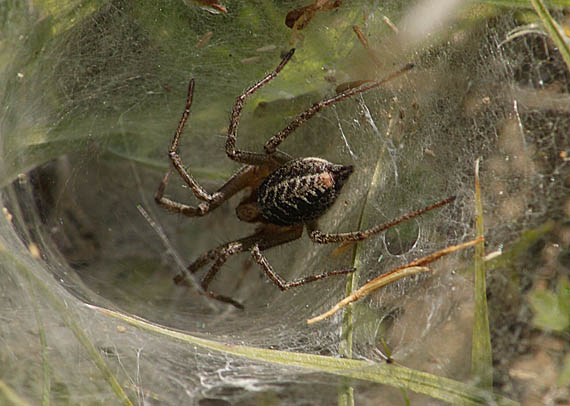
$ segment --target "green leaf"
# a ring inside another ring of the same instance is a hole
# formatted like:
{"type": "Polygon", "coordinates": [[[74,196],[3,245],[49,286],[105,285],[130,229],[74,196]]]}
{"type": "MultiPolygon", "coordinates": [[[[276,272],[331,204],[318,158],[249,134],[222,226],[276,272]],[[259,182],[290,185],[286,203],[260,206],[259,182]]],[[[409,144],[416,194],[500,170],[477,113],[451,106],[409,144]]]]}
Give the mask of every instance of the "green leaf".
{"type": "Polygon", "coordinates": [[[567,280],[562,279],[558,285],[558,294],[545,290],[536,290],[530,294],[529,299],[535,313],[533,324],[540,329],[548,331],[566,331],[570,326],[570,286],[567,280]]]}

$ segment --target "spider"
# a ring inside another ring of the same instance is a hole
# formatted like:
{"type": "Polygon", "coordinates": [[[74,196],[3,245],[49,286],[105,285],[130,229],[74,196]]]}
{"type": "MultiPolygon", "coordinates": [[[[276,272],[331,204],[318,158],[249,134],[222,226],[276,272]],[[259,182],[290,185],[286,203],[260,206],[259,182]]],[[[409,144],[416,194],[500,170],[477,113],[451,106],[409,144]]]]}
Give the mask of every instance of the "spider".
{"type": "MultiPolygon", "coordinates": [[[[212,298],[243,309],[243,305],[230,297],[221,295],[209,290],[209,286],[218,271],[231,256],[248,251],[270,280],[283,291],[325,278],[355,272],[354,268],[335,270],[294,280],[289,282],[275,272],[263,253],[267,249],[291,242],[301,237],[305,226],[311,240],[318,244],[362,241],[395,225],[453,201],[454,197],[446,199],[388,222],[362,231],[336,233],[326,233],[319,230],[317,220],[333,205],[345,183],[354,170],[353,166],[334,164],[324,159],[314,157],[295,159],[276,148],[294,131],[324,107],[379,86],[411,69],[413,65],[409,64],[380,81],[371,81],[360,87],[351,89],[315,104],[292,120],[285,128],[270,138],[264,146],[264,153],[243,151],[236,148],[237,130],[245,100],[278,75],[292,57],[295,50],[291,49],[273,71],[246,90],[237,98],[231,114],[225,148],[227,157],[244,165],[214,193],[207,192],[197,181],[183,164],[179,154],[180,139],[191,108],[194,89],[194,78],[189,83],[186,105],[170,146],[168,154],[173,167],[200,202],[196,207],[168,199],[164,194],[172,167],[167,172],[160,183],[155,196],[157,204],[172,212],[191,217],[200,217],[208,214],[243,189],[249,188],[251,192],[242,199],[236,209],[236,215],[241,221],[259,224],[253,235],[223,244],[204,253],[188,266],[187,271],[194,273],[207,264],[212,264],[200,283],[205,293],[212,298]]],[[[190,285],[185,272],[177,275],[174,280],[177,284],[190,285]]]]}

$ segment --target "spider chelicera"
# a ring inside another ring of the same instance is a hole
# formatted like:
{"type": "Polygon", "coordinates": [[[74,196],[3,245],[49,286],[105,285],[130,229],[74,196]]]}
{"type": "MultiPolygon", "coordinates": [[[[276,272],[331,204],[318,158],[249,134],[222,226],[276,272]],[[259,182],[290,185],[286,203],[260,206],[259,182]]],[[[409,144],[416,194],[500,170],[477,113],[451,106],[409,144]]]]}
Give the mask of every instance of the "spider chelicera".
{"type": "MultiPolygon", "coordinates": [[[[334,164],[320,158],[305,158],[295,159],[277,148],[290,134],[324,107],[379,86],[411,69],[413,65],[408,65],[380,81],[371,81],[315,104],[300,114],[283,129],[268,140],[264,147],[265,153],[248,152],[236,149],[237,130],[245,99],[277,76],[294,54],[293,48],[286,55],[274,71],[250,87],[237,98],[231,114],[225,149],[228,158],[244,164],[216,193],[209,193],[199,184],[182,163],[179,153],[180,138],[189,114],[194,92],[194,79],[190,81],[186,105],[169,149],[169,157],[175,170],[201,202],[195,207],[166,198],[164,193],[172,168],[166,174],[159,185],[155,198],[158,204],[170,211],[190,217],[199,217],[208,214],[241,190],[248,188],[252,191],[242,199],[236,209],[237,217],[242,221],[259,224],[254,234],[238,240],[229,242],[210,250],[197,258],[187,269],[192,274],[207,264],[213,263],[201,281],[201,286],[208,296],[242,309],[242,305],[233,299],[210,291],[209,286],[216,274],[230,256],[247,251],[260,266],[271,281],[281,289],[285,290],[332,276],[354,272],[354,268],[331,271],[288,282],[276,273],[263,254],[264,250],[293,241],[301,237],[305,226],[313,243],[323,244],[364,240],[395,225],[453,201],[454,197],[446,199],[383,224],[361,231],[337,233],[325,233],[318,230],[317,220],[332,206],[346,181],[353,171],[353,166],[334,164]]],[[[176,284],[190,284],[183,272],[174,277],[176,284]]]]}

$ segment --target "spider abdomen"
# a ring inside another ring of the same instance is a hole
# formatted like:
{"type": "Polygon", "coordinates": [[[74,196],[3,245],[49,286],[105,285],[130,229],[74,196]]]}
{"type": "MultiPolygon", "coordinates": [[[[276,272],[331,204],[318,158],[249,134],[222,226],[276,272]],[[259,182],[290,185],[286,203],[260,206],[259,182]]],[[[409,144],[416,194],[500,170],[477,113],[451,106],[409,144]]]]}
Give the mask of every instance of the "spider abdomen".
{"type": "Polygon", "coordinates": [[[352,166],[337,165],[319,158],[304,158],[289,161],[270,174],[259,187],[257,193],[257,202],[263,217],[271,223],[284,226],[295,225],[319,218],[330,208],[338,196],[343,185],[353,170],[352,166]]]}

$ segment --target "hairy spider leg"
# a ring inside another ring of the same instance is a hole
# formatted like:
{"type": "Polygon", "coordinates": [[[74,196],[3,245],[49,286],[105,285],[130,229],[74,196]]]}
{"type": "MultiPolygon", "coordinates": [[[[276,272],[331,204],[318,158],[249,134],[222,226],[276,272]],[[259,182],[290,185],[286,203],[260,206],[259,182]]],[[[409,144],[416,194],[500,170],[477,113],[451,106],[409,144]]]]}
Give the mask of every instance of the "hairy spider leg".
{"type": "MultiPolygon", "coordinates": [[[[171,161],[174,167],[177,171],[182,179],[188,184],[195,195],[200,200],[210,203],[220,198],[219,193],[210,194],[197,182],[185,167],[182,162],[178,152],[180,138],[189,115],[193,99],[195,81],[191,78],[188,89],[186,105],[171,143],[168,154],[171,161]]],[[[170,174],[170,169],[165,176],[159,188],[159,193],[163,192],[166,183],[170,174]]]]}
{"type": "Polygon", "coordinates": [[[161,206],[172,212],[180,213],[189,217],[196,217],[205,215],[220,205],[232,196],[250,184],[250,182],[256,175],[256,168],[252,166],[244,166],[237,172],[217,191],[213,194],[209,194],[205,190],[194,178],[185,167],[178,153],[180,138],[189,115],[192,103],[194,90],[194,78],[189,82],[186,105],[170,146],[169,151],[169,156],[173,166],[185,182],[191,189],[195,196],[204,202],[195,207],[169,199],[164,196],[165,189],[172,171],[171,167],[162,179],[155,196],[155,201],[161,206]]]}
{"type": "Polygon", "coordinates": [[[197,206],[192,206],[182,203],[174,201],[168,198],[164,197],[164,193],[171,170],[168,171],[162,180],[155,196],[155,201],[162,207],[172,212],[182,214],[189,217],[198,217],[203,216],[218,207],[238,192],[251,185],[252,182],[259,177],[258,168],[250,165],[246,165],[241,168],[223,184],[214,195],[220,196],[216,200],[209,202],[203,202],[197,206]]]}
{"type": "MultiPolygon", "coordinates": [[[[244,103],[248,96],[252,94],[275,77],[289,61],[293,55],[295,50],[291,49],[274,71],[258,82],[253,85],[237,98],[231,116],[226,145],[226,153],[231,159],[251,165],[264,166],[272,170],[291,159],[288,155],[276,149],[279,144],[293,131],[324,107],[379,86],[411,69],[413,65],[409,65],[380,81],[372,82],[359,88],[353,89],[331,98],[321,101],[302,113],[283,130],[271,138],[265,145],[266,154],[255,153],[236,149],[237,130],[244,103]]],[[[172,212],[180,213],[189,217],[197,217],[205,215],[229,199],[233,195],[247,186],[254,168],[250,166],[244,166],[233,176],[215,193],[210,194],[199,184],[185,167],[178,152],[181,135],[189,115],[193,99],[194,87],[194,78],[189,83],[186,105],[169,149],[169,156],[174,167],[185,182],[189,186],[196,197],[203,202],[195,207],[166,198],[164,193],[172,169],[167,172],[160,183],[154,200],[161,206],[172,212]]]]}
{"type": "MultiPolygon", "coordinates": [[[[287,227],[281,227],[270,225],[265,225],[256,233],[250,236],[224,244],[207,252],[196,259],[187,269],[190,273],[194,273],[207,264],[213,262],[211,267],[201,281],[201,286],[207,295],[217,300],[231,304],[238,308],[243,309],[243,305],[231,298],[213,292],[207,289],[217,273],[230,256],[249,250],[253,258],[260,266],[271,281],[282,291],[329,277],[354,272],[354,268],[331,271],[298,279],[288,282],[274,271],[261,251],[293,241],[301,237],[303,230],[303,226],[287,227]]],[[[189,285],[183,272],[174,277],[175,283],[179,285],[189,285]]]]}
{"type": "MultiPolygon", "coordinates": [[[[296,240],[302,236],[303,226],[287,227],[281,227],[267,224],[260,227],[257,232],[250,236],[226,243],[203,254],[187,267],[187,271],[194,273],[204,266],[211,262],[214,262],[201,281],[201,286],[207,295],[213,298],[233,305],[238,308],[243,309],[242,305],[230,298],[222,296],[208,290],[209,285],[221,267],[227,260],[231,256],[251,249],[252,247],[257,246],[264,250],[296,240]]],[[[185,273],[181,273],[174,277],[174,282],[179,285],[189,285],[185,273]]]]}
{"type": "Polygon", "coordinates": [[[246,99],[270,81],[275,78],[278,74],[290,60],[294,53],[295,49],[293,48],[287,54],[276,68],[270,74],[251,86],[239,96],[237,97],[231,114],[226,143],[226,153],[229,158],[235,161],[246,164],[255,165],[267,165],[274,169],[278,166],[283,163],[283,159],[270,157],[265,154],[245,151],[236,149],[237,131],[239,125],[241,113],[246,99]]]}
{"type": "MultiPolygon", "coordinates": [[[[180,213],[190,217],[196,217],[203,216],[222,204],[237,192],[249,185],[251,174],[255,169],[251,166],[244,166],[217,191],[210,195],[194,178],[183,164],[178,151],[181,136],[187,120],[189,116],[192,103],[195,83],[194,79],[191,79],[189,84],[186,105],[170,146],[168,154],[173,166],[198,199],[204,202],[195,207],[166,198],[164,194],[171,170],[167,172],[160,183],[154,200],[161,206],[172,212],[180,213]]],[[[260,81],[253,85],[237,98],[231,116],[226,145],[226,154],[233,160],[250,165],[263,166],[274,169],[291,159],[287,154],[277,151],[271,158],[264,154],[236,150],[237,129],[244,103],[247,97],[252,94],[276,76],[283,68],[294,54],[294,49],[291,49],[274,71],[260,81]]]]}
{"type": "MultiPolygon", "coordinates": [[[[231,255],[237,254],[243,251],[243,245],[238,241],[234,241],[209,251],[205,254],[201,256],[192,264],[188,267],[190,272],[194,273],[202,266],[209,262],[214,261],[211,267],[200,283],[204,293],[208,296],[219,301],[230,304],[240,309],[244,309],[243,305],[230,297],[218,294],[208,289],[209,284],[212,280],[217,272],[225,263],[231,255]],[[193,265],[194,269],[190,269],[193,265]]],[[[191,286],[191,285],[183,272],[174,277],[174,282],[178,285],[191,286]]]]}
{"type": "Polygon", "coordinates": [[[385,223],[376,226],[366,230],[340,233],[324,233],[316,229],[317,225],[316,220],[307,224],[307,228],[310,239],[315,243],[324,244],[351,241],[361,241],[410,219],[417,217],[425,213],[450,203],[454,201],[457,197],[453,196],[417,210],[414,211],[385,223]]]}
{"type": "Polygon", "coordinates": [[[269,279],[283,291],[332,276],[347,274],[354,272],[357,268],[350,268],[326,272],[316,275],[312,275],[288,282],[279,275],[273,271],[273,269],[263,254],[258,244],[255,244],[250,250],[253,258],[261,267],[264,271],[269,279]]]}
{"type": "Polygon", "coordinates": [[[358,94],[363,93],[380,86],[394,79],[399,76],[404,74],[413,68],[414,64],[406,64],[403,68],[379,81],[372,81],[360,87],[351,89],[342,93],[317,103],[312,106],[308,109],[301,113],[282,130],[267,141],[264,147],[266,154],[271,155],[277,152],[277,147],[293,132],[301,125],[307,121],[323,108],[358,94]]]}
{"type": "Polygon", "coordinates": [[[178,152],[180,138],[186,122],[188,118],[193,99],[195,80],[191,79],[189,84],[186,105],[170,146],[168,155],[174,167],[177,171],[182,179],[188,184],[197,198],[203,201],[210,203],[220,198],[219,193],[209,194],[193,177],[185,167],[182,162],[178,152]]]}
{"type": "Polygon", "coordinates": [[[240,253],[243,251],[243,244],[236,241],[227,244],[219,251],[218,256],[209,270],[202,280],[201,285],[207,295],[217,300],[231,304],[238,308],[243,309],[243,305],[227,296],[220,295],[208,289],[210,283],[216,274],[229,258],[232,255],[240,253]]]}
{"type": "MultiPolygon", "coordinates": [[[[193,274],[210,262],[214,262],[202,280],[201,285],[207,295],[215,299],[232,305],[243,310],[243,305],[229,297],[217,294],[207,289],[219,270],[230,256],[249,250],[253,258],[263,270],[269,279],[283,291],[332,276],[346,274],[356,271],[352,268],[331,271],[316,275],[309,276],[288,282],[275,272],[261,251],[296,240],[302,236],[303,226],[291,227],[286,228],[269,225],[264,225],[260,231],[251,236],[224,244],[205,253],[199,257],[186,269],[193,274]]],[[[318,223],[314,221],[307,224],[309,236],[313,242],[321,244],[335,243],[349,241],[361,241],[403,222],[450,203],[457,198],[453,196],[428,206],[366,230],[341,233],[323,233],[315,228],[318,223]]],[[[175,283],[181,285],[188,285],[185,274],[181,273],[174,278],[175,283]]]]}
{"type": "MultiPolygon", "coordinates": [[[[213,249],[202,255],[198,258],[187,268],[190,273],[195,273],[202,267],[208,263],[214,261],[207,273],[202,279],[200,284],[205,294],[210,297],[225,303],[231,304],[239,309],[243,309],[243,305],[231,298],[230,297],[218,294],[208,289],[210,283],[216,274],[230,256],[238,253],[243,252],[243,244],[239,241],[233,241],[213,249]]],[[[186,273],[180,273],[174,277],[175,284],[179,285],[190,286],[190,284],[185,274],[186,273]]]]}

